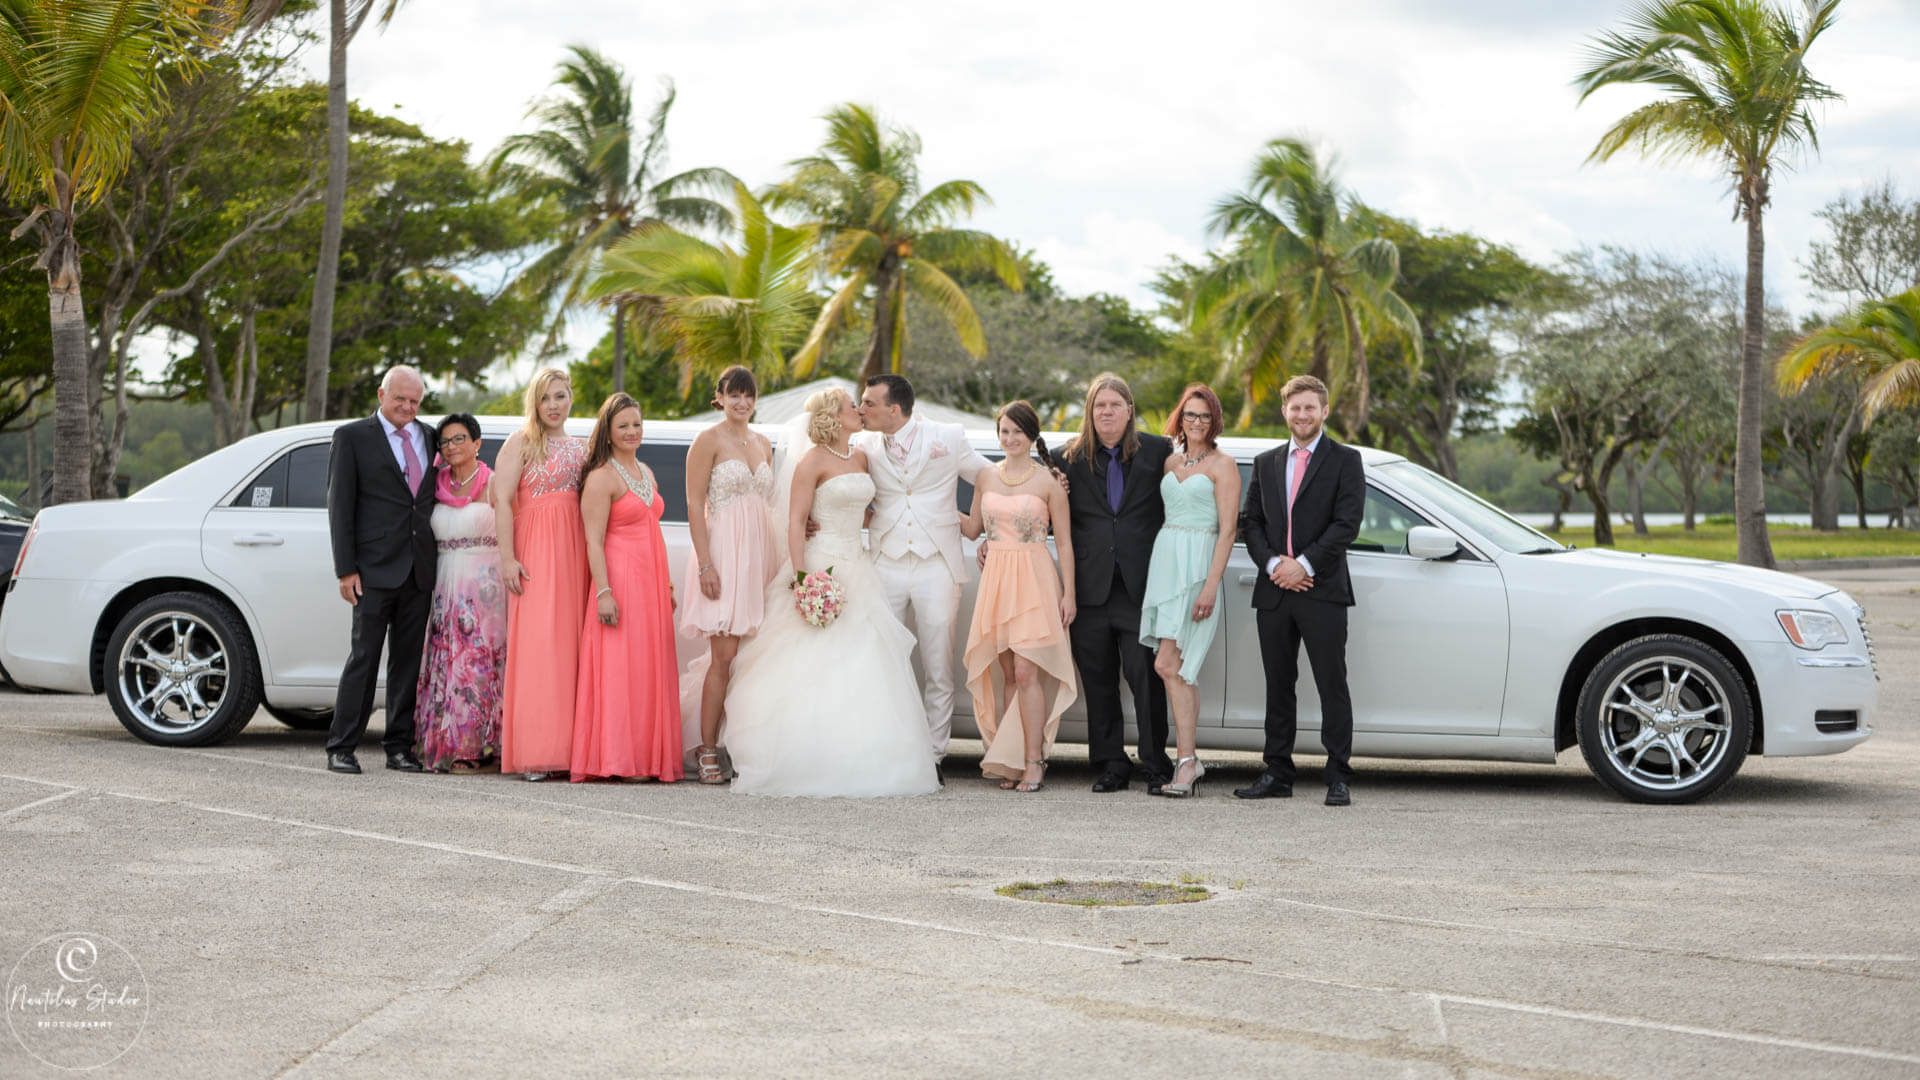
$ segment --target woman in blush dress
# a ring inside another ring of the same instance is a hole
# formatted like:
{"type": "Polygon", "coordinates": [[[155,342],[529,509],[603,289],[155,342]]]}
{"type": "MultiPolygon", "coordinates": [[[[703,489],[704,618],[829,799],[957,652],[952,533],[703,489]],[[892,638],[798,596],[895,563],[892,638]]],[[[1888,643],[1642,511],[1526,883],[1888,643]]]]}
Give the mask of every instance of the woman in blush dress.
{"type": "Polygon", "coordinates": [[[479,458],[480,426],[469,413],[445,416],[435,434],[443,465],[436,473],[436,500],[430,523],[438,550],[427,637],[416,694],[417,750],[426,768],[439,772],[469,773],[497,768],[507,639],[507,609],[495,533],[495,515],[486,498],[492,471],[479,458]]]}
{"type": "MultiPolygon", "coordinates": [[[[992,470],[982,470],[975,483],[972,510],[960,528],[968,539],[984,536],[986,552],[964,656],[968,687],[985,749],[981,767],[985,776],[1001,778],[1001,788],[1033,793],[1043,786],[1047,755],[1063,713],[1079,696],[1067,629],[1076,617],[1073,575],[1061,575],[1045,544],[1050,526],[1070,520],[1066,492],[1053,473],[1035,409],[1023,400],[1005,406],[997,416],[998,439],[1006,457],[992,470]]],[[[1061,526],[1053,531],[1060,563],[1071,566],[1074,558],[1070,530],[1061,526]]]]}
{"type": "Polygon", "coordinates": [[[586,444],[566,434],[564,425],[574,402],[568,375],[563,369],[546,368],[535,375],[525,395],[526,425],[507,439],[498,456],[498,475],[492,486],[503,577],[509,594],[508,647],[502,722],[502,771],[523,773],[534,782],[569,772],[580,632],[586,609],[587,561],[578,501],[586,444]]]}
{"type": "Polygon", "coordinates": [[[1155,652],[1155,671],[1164,682],[1174,725],[1178,756],[1171,781],[1164,785],[1160,794],[1172,797],[1190,796],[1206,770],[1197,757],[1198,676],[1221,620],[1216,613],[1219,590],[1235,540],[1241,488],[1240,472],[1232,456],[1217,450],[1216,441],[1223,427],[1222,406],[1216,394],[1203,383],[1187,386],[1169,421],[1167,434],[1174,442],[1160,484],[1166,519],[1154,542],[1142,605],[1141,642],[1155,652]]]}
{"type": "Polygon", "coordinates": [[[802,796],[882,796],[931,794],[940,788],[921,695],[910,661],[916,639],[891,613],[882,581],[862,543],[862,528],[874,488],[864,452],[849,446],[849,436],[862,427],[861,415],[848,392],[835,388],[815,393],[784,437],[776,472],[776,523],[783,523],[786,560],[767,591],[767,615],[759,631],[740,645],[726,702],[727,744],[738,772],[732,790],[748,794],[802,796]],[[845,605],[831,625],[817,628],[801,618],[790,590],[795,568],[808,572],[831,571],[845,591],[845,605]],[[811,538],[806,533],[809,516],[819,527],[811,538]]]}
{"type": "Polygon", "coordinates": [[[665,503],[651,470],[636,459],[644,424],[641,406],[626,393],[615,393],[602,405],[590,442],[580,500],[592,587],[592,606],[580,629],[578,689],[572,732],[571,779],[576,782],[597,778],[675,781],[683,776],[673,621],[673,600],[665,542],[659,524],[665,503]]]}
{"type": "Polygon", "coordinates": [[[725,370],[718,379],[714,403],[722,409],[724,420],[700,433],[689,448],[686,465],[686,489],[691,549],[684,581],[697,586],[688,590],[688,600],[677,612],[682,635],[705,638],[709,644],[708,655],[694,662],[682,683],[682,708],[697,724],[698,740],[692,751],[701,784],[723,784],[728,774],[719,744],[732,665],[742,639],[756,630],[764,618],[767,588],[779,561],[768,519],[774,480],[771,442],[748,427],[757,400],[757,386],[750,370],[736,365],[725,370]]]}

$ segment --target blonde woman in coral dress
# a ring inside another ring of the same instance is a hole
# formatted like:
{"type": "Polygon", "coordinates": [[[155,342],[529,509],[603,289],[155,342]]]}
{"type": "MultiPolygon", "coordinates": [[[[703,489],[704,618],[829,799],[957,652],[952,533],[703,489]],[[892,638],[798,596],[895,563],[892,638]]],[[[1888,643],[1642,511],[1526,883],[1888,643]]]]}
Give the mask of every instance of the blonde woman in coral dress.
{"type": "Polygon", "coordinates": [[[510,436],[497,457],[498,468],[492,488],[502,574],[509,593],[507,654],[501,733],[501,769],[536,781],[567,774],[570,765],[580,629],[585,612],[588,574],[579,495],[586,443],[566,435],[564,425],[574,403],[567,372],[549,367],[537,373],[526,391],[526,426],[510,436]]]}
{"type": "MultiPolygon", "coordinates": [[[[964,656],[967,683],[985,750],[981,769],[986,776],[1001,778],[1001,787],[1030,793],[1042,788],[1047,756],[1063,713],[1079,696],[1067,628],[1076,616],[1073,575],[1061,575],[1045,545],[1050,525],[1070,520],[1066,492],[1053,475],[1035,410],[1023,400],[1004,406],[997,419],[999,442],[1007,456],[992,470],[982,470],[976,481],[973,507],[961,530],[968,538],[985,537],[986,555],[964,656]]],[[[1060,564],[1073,564],[1070,529],[1058,528],[1054,535],[1060,564]]]]}
{"type": "Polygon", "coordinates": [[[641,406],[627,394],[616,392],[603,404],[590,442],[581,499],[592,586],[592,605],[580,629],[579,671],[571,753],[571,779],[678,780],[683,776],[677,664],[673,632],[673,600],[666,547],[659,523],[665,502],[651,470],[636,459],[644,424],[641,406]]]}
{"type": "Polygon", "coordinates": [[[769,518],[774,486],[771,441],[748,427],[757,401],[757,385],[750,370],[736,365],[723,371],[716,384],[715,403],[722,409],[723,420],[699,434],[689,448],[685,467],[690,547],[685,575],[688,596],[677,612],[681,635],[708,641],[708,654],[694,661],[680,686],[684,733],[701,784],[724,784],[730,770],[720,746],[725,703],[735,657],[744,638],[756,631],[765,618],[767,588],[780,561],[769,518]]]}

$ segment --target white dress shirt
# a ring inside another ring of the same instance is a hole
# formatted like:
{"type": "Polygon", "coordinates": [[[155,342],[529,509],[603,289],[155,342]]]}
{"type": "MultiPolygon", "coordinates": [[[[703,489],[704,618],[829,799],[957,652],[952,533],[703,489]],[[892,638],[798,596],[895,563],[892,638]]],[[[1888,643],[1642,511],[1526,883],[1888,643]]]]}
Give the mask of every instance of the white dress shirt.
{"type": "MultiPolygon", "coordinates": [[[[1293,477],[1297,461],[1294,452],[1303,448],[1309,455],[1309,462],[1323,436],[1323,432],[1318,434],[1308,443],[1303,446],[1290,438],[1284,468],[1285,490],[1293,491],[1293,477]]],[[[1303,557],[1295,557],[1310,579],[1314,574],[1310,561],[1303,557]]],[[[1277,555],[1269,559],[1266,569],[1269,578],[1281,561],[1277,555]]],[[[1292,507],[1288,505],[1289,528],[1291,528],[1292,507]]]]}
{"type": "Polygon", "coordinates": [[[385,432],[390,450],[403,477],[406,475],[406,466],[405,455],[394,437],[397,432],[413,443],[423,474],[431,472],[431,460],[425,445],[425,439],[417,423],[409,423],[404,429],[398,428],[385,416],[384,412],[375,413],[385,432]]]}

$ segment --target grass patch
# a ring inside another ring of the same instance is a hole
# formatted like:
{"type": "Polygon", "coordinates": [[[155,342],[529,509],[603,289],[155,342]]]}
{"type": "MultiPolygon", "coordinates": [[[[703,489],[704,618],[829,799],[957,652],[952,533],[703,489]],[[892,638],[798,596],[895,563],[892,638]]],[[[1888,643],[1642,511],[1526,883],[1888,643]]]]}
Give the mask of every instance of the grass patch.
{"type": "MultiPolygon", "coordinates": [[[[1903,530],[1845,528],[1837,532],[1822,532],[1807,528],[1775,526],[1769,530],[1775,558],[1785,560],[1807,560],[1904,556],[1920,556],[1920,533],[1903,530]]],[[[1651,528],[1648,537],[1635,536],[1629,526],[1615,526],[1614,550],[1684,556],[1728,562],[1737,561],[1737,532],[1733,524],[1710,521],[1699,525],[1691,534],[1678,525],[1651,528]]],[[[1550,534],[1555,540],[1585,548],[1594,547],[1591,529],[1572,529],[1550,534]]]]}
{"type": "Polygon", "coordinates": [[[1163,883],[1128,881],[1075,882],[1057,878],[1044,883],[1016,882],[996,889],[997,894],[1010,898],[1083,907],[1144,906],[1191,903],[1209,899],[1213,893],[1203,885],[1190,882],[1163,883]]]}

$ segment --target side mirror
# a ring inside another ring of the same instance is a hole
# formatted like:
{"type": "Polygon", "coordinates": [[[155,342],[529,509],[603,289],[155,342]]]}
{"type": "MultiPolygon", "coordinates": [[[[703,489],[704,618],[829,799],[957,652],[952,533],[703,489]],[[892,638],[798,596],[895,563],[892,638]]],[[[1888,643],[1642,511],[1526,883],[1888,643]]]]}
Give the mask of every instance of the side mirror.
{"type": "Polygon", "coordinates": [[[1436,560],[1450,557],[1461,551],[1461,544],[1458,538],[1448,530],[1432,526],[1416,526],[1407,531],[1406,542],[1408,554],[1424,560],[1436,560]]]}

